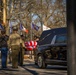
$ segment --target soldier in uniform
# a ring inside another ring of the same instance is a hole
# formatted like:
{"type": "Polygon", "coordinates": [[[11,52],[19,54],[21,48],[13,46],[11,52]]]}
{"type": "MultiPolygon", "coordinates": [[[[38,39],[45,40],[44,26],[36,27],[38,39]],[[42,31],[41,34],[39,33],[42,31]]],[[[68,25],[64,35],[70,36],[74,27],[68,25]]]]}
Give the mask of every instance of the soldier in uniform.
{"type": "Polygon", "coordinates": [[[10,49],[11,48],[12,53],[11,51],[12,59],[12,68],[18,68],[18,56],[20,49],[20,45],[21,43],[24,48],[24,43],[20,36],[17,32],[18,31],[17,27],[13,27],[13,32],[9,37],[8,45],[10,49]]]}

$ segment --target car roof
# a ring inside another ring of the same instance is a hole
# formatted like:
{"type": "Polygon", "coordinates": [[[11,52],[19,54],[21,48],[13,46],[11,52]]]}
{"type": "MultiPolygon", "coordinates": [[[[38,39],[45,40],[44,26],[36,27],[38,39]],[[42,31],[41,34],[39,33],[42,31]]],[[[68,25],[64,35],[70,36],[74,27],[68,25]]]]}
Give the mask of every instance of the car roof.
{"type": "Polygon", "coordinates": [[[65,34],[67,34],[67,28],[65,27],[61,27],[63,28],[56,28],[49,30],[43,31],[39,39],[38,44],[39,45],[50,44],[52,39],[54,35],[65,34]]]}

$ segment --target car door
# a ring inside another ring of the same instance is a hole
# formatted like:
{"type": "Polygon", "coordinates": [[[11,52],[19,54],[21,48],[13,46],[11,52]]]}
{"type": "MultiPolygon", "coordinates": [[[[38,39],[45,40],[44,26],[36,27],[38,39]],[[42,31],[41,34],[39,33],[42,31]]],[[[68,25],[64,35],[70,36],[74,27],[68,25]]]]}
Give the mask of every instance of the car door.
{"type": "Polygon", "coordinates": [[[55,35],[51,43],[52,46],[50,50],[51,54],[53,59],[66,59],[66,52],[67,54],[66,49],[66,45],[65,45],[67,41],[67,36],[64,34],[58,34],[60,35],[55,35]]]}

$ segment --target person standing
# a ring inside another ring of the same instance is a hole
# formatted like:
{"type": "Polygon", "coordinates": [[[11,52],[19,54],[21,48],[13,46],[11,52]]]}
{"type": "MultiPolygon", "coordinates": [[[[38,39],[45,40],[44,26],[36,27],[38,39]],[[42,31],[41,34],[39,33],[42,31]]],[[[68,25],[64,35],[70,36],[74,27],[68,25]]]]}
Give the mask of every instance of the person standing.
{"type": "MultiPolygon", "coordinates": [[[[23,64],[24,56],[24,52],[25,48],[21,45],[23,44],[20,44],[20,49],[18,57],[18,63],[21,67],[23,64]]],[[[22,40],[25,41],[24,39],[25,39],[23,35],[20,35],[22,40]]]]}
{"type": "Polygon", "coordinates": [[[17,33],[18,29],[17,27],[13,27],[13,32],[14,33],[10,34],[8,43],[9,49],[10,47],[12,52],[11,53],[12,57],[11,55],[12,59],[12,68],[18,68],[18,57],[20,49],[20,45],[21,43],[23,47],[24,45],[24,43],[19,34],[17,33]]]}
{"type": "Polygon", "coordinates": [[[8,43],[7,42],[9,37],[6,35],[6,31],[5,30],[1,30],[0,42],[1,54],[1,63],[2,67],[1,65],[2,68],[7,68],[7,59],[8,47],[8,43]]]}

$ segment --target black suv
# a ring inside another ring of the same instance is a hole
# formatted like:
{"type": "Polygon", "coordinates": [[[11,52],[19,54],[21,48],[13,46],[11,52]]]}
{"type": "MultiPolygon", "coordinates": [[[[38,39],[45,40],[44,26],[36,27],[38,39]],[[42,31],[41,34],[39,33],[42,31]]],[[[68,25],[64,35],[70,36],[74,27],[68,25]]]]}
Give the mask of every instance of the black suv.
{"type": "Polygon", "coordinates": [[[66,67],[67,63],[67,50],[66,46],[67,42],[67,30],[64,26],[64,28],[59,28],[43,31],[43,32],[40,37],[38,42],[38,46],[36,51],[35,54],[35,64],[38,65],[39,68],[46,68],[46,66],[50,64],[53,65],[65,65],[66,67]]]}

